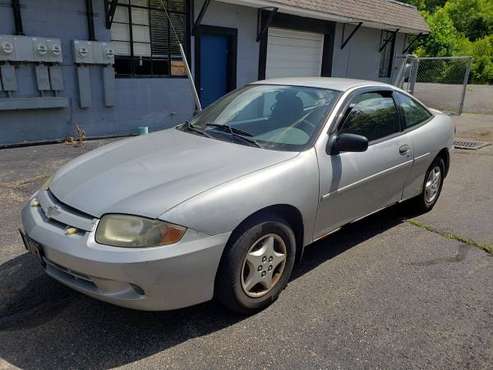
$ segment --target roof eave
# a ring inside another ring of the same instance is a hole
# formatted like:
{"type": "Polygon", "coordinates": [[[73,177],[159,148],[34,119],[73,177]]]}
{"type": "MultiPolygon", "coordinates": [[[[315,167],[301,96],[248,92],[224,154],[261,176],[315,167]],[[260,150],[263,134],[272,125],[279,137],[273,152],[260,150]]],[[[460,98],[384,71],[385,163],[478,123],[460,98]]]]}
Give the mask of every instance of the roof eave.
{"type": "Polygon", "coordinates": [[[364,19],[343,16],[296,7],[275,3],[265,0],[216,0],[225,3],[257,8],[270,7],[276,7],[282,13],[317,19],[343,23],[354,23],[356,24],[362,22],[364,27],[379,29],[392,30],[399,29],[399,32],[411,34],[428,33],[430,32],[429,28],[416,29],[398,25],[396,24],[388,24],[372,22],[364,19]]]}

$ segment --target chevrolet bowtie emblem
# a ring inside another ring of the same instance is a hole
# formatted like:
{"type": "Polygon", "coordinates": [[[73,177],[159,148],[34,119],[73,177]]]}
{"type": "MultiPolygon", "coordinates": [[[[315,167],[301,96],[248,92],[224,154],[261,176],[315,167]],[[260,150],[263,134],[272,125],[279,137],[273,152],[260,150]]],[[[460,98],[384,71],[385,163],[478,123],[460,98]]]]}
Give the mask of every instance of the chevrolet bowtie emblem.
{"type": "Polygon", "coordinates": [[[51,218],[61,213],[58,207],[56,206],[48,206],[46,210],[46,216],[49,218],[51,218]]]}

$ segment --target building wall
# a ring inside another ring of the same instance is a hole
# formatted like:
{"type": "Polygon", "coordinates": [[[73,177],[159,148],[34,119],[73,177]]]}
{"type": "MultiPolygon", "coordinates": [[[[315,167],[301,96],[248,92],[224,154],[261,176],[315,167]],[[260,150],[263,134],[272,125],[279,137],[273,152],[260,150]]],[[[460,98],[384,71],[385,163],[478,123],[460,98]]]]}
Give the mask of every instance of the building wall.
{"type": "MultiPolygon", "coordinates": [[[[29,36],[52,37],[62,39],[64,59],[63,68],[65,90],[61,95],[69,98],[69,108],[63,109],[20,111],[0,111],[0,145],[13,143],[62,139],[73,134],[74,128],[76,124],[83,128],[88,136],[97,136],[127,134],[134,132],[137,126],[149,126],[151,130],[166,128],[191,117],[194,109],[192,92],[188,80],[183,78],[120,78],[115,80],[115,107],[105,108],[103,100],[102,67],[90,66],[91,72],[92,107],[85,109],[79,108],[76,68],[73,62],[72,43],[73,39],[88,40],[88,30],[84,0],[22,0],[22,15],[25,34],[29,36]]],[[[256,9],[212,2],[201,24],[238,28],[237,87],[258,79],[258,54],[259,46],[256,40],[256,9]]],[[[18,97],[30,97],[39,96],[34,80],[33,64],[26,64],[17,66],[18,97]]],[[[10,0],[0,0],[0,34],[14,34],[14,24],[10,0]]],[[[103,0],[94,0],[97,41],[110,41],[110,32],[104,27],[104,13],[103,0]]],[[[194,10],[197,17],[203,2],[198,0],[195,4],[194,10]]],[[[193,54],[194,39],[192,36],[191,49],[193,54]]],[[[191,64],[192,70],[194,66],[193,60],[191,64]]]]}
{"type": "MultiPolygon", "coordinates": [[[[91,66],[91,83],[92,107],[85,109],[80,109],[76,67],[73,62],[72,43],[74,39],[85,40],[89,39],[85,4],[85,0],[22,0],[22,15],[25,34],[31,36],[61,38],[64,56],[63,71],[65,89],[61,95],[68,98],[69,108],[62,109],[15,111],[0,111],[0,145],[28,142],[58,140],[73,135],[75,124],[84,129],[89,137],[132,134],[138,126],[149,126],[151,131],[170,127],[191,117],[194,110],[192,90],[187,78],[120,78],[115,80],[115,106],[110,108],[105,107],[103,99],[102,67],[91,66]]],[[[201,24],[234,28],[238,29],[237,74],[237,88],[258,79],[259,51],[261,46],[256,42],[257,30],[257,9],[233,5],[212,1],[201,24]]],[[[334,77],[348,77],[378,80],[380,30],[361,28],[344,50],[340,49],[343,24],[337,24],[336,29],[332,72],[334,77]]],[[[37,97],[40,93],[36,90],[33,64],[17,65],[18,97],[37,97]]],[[[0,34],[14,34],[14,25],[11,0],[0,0],[0,34]]],[[[110,31],[105,28],[105,21],[103,0],[94,0],[96,37],[98,41],[110,41],[110,31]]],[[[396,56],[401,52],[404,36],[399,33],[395,50],[396,56]]],[[[194,0],[195,19],[198,15],[204,0],[194,0]]],[[[195,69],[193,57],[195,40],[192,36],[191,45],[192,59],[190,68],[195,69]]],[[[1,91],[0,98],[9,99],[1,91]]],[[[346,36],[352,27],[346,26],[346,36]]],[[[399,61],[394,58],[396,68],[399,61]]]]}
{"type": "MultiPolygon", "coordinates": [[[[133,133],[138,126],[149,126],[153,130],[169,127],[191,117],[194,109],[192,94],[188,80],[183,78],[151,78],[115,79],[115,107],[105,108],[103,100],[102,67],[91,66],[92,107],[85,109],[79,108],[76,68],[73,62],[72,43],[73,39],[88,40],[88,30],[84,0],[22,0],[22,12],[24,31],[27,36],[54,37],[62,40],[64,57],[63,70],[65,89],[61,95],[69,98],[69,108],[61,109],[18,111],[0,111],[0,145],[24,142],[62,139],[73,134],[75,124],[83,128],[88,136],[100,136],[133,133]]],[[[30,97],[39,96],[34,83],[33,64],[24,64],[17,67],[18,91],[15,96],[30,97]]],[[[98,41],[108,41],[111,33],[105,28],[103,0],[94,0],[96,36],[98,41]]],[[[12,9],[9,1],[0,0],[0,34],[14,34],[12,9]]]]}
{"type": "MultiPolygon", "coordinates": [[[[256,41],[257,33],[257,10],[253,8],[238,6],[212,1],[201,24],[206,25],[218,26],[232,28],[236,28],[238,32],[237,76],[237,87],[241,87],[247,83],[258,80],[259,43],[256,41]]],[[[196,0],[194,9],[195,13],[195,18],[197,18],[204,0],[196,0]]],[[[193,51],[194,40],[192,37],[192,53],[193,51]]]]}
{"type": "MultiPolygon", "coordinates": [[[[346,46],[341,50],[342,39],[343,35],[343,24],[337,23],[336,28],[333,67],[332,72],[334,77],[342,77],[373,80],[389,82],[390,79],[385,79],[379,78],[379,72],[380,56],[379,51],[381,30],[363,27],[360,28],[346,46]]],[[[394,75],[400,64],[400,58],[397,57],[403,53],[405,35],[398,32],[394,53],[392,75],[394,75]]],[[[347,38],[355,26],[350,25],[346,25],[344,38],[347,38]]]]}
{"type": "Polygon", "coordinates": [[[9,34],[14,33],[15,29],[14,23],[14,19],[12,13],[11,1],[7,0],[0,0],[0,34],[5,34],[5,33],[9,34]]]}

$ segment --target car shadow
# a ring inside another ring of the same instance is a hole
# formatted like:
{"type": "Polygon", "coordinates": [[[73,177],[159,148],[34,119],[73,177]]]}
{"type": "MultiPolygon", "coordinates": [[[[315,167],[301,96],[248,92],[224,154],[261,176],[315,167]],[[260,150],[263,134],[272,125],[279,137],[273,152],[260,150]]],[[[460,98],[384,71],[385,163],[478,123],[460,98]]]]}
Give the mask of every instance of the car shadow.
{"type": "MultiPolygon", "coordinates": [[[[27,253],[0,265],[0,359],[20,368],[106,368],[129,364],[157,353],[193,338],[209,334],[240,322],[246,318],[229,312],[217,303],[211,302],[188,308],[169,312],[144,312],[125,309],[91,299],[59,284],[43,273],[36,260],[27,253]]],[[[302,262],[295,270],[293,280],[297,279],[331,259],[367,240],[399,224],[407,217],[402,206],[395,206],[356,223],[350,225],[307,248],[302,262]]]]}
{"type": "Polygon", "coordinates": [[[339,255],[363,242],[372,238],[406,221],[419,215],[410,208],[407,203],[395,205],[374,214],[357,222],[347,225],[338,231],[314,243],[306,248],[303,257],[302,263],[298,265],[293,274],[295,279],[301,276],[315,268],[319,265],[339,255]]]}

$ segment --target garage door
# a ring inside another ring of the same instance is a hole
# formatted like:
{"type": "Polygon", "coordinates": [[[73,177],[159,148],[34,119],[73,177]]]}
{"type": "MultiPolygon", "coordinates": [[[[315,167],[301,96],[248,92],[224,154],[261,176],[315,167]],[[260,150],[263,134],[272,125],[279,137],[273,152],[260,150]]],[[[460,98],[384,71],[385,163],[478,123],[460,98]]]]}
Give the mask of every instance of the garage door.
{"type": "Polygon", "coordinates": [[[320,76],[322,64],[324,35],[323,34],[303,32],[277,28],[269,28],[268,35],[268,39],[266,69],[266,78],[291,77],[303,77],[320,76]]]}

